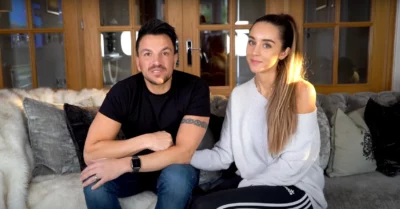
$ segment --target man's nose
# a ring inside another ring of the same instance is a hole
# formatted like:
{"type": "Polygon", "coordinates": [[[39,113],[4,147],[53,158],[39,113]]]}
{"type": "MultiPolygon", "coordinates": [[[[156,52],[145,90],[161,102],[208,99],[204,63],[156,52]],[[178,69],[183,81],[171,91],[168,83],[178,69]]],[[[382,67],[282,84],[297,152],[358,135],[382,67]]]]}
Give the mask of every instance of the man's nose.
{"type": "Polygon", "coordinates": [[[153,56],[153,60],[152,61],[153,63],[151,64],[156,65],[160,65],[161,61],[161,55],[155,55],[157,56],[153,56]]]}

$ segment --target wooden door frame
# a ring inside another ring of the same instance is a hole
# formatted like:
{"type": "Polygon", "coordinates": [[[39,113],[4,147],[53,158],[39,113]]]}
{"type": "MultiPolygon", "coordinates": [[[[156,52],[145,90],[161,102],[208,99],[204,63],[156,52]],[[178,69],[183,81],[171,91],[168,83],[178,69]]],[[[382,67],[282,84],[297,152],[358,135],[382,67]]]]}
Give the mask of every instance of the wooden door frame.
{"type": "Polygon", "coordinates": [[[85,47],[84,48],[84,53],[85,59],[84,63],[85,69],[85,76],[86,80],[85,85],[86,88],[103,88],[102,80],[103,82],[102,68],[100,60],[101,55],[100,42],[100,37],[98,29],[100,23],[99,4],[97,0],[91,0],[89,1],[83,1],[81,2],[83,26],[83,38],[85,47]]]}
{"type": "Polygon", "coordinates": [[[67,86],[68,89],[78,90],[82,89],[85,85],[85,76],[84,59],[85,61],[83,46],[83,31],[81,28],[82,11],[81,10],[81,0],[64,0],[62,4],[63,11],[64,25],[64,35],[65,59],[67,86]]]}

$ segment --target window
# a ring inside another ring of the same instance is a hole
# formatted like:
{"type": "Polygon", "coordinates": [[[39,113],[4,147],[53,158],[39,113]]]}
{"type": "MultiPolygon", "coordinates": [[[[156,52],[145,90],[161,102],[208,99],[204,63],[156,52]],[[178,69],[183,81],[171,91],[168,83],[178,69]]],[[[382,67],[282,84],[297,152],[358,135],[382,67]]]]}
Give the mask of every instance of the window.
{"type": "Polygon", "coordinates": [[[11,2],[11,9],[0,11],[0,88],[20,88],[27,89],[40,87],[61,88],[81,88],[80,79],[73,80],[72,78],[75,73],[80,71],[79,65],[76,56],[67,56],[66,51],[71,54],[77,53],[79,46],[71,44],[66,38],[71,40],[78,39],[76,33],[79,24],[71,22],[70,16],[72,11],[68,9],[64,10],[61,6],[72,6],[72,1],[63,2],[60,0],[53,0],[49,1],[39,0],[6,0],[11,2]],[[68,61],[72,70],[65,68],[68,61]]]}
{"type": "Polygon", "coordinates": [[[340,4],[340,9],[334,9],[339,5],[335,5],[334,0],[319,1],[315,0],[306,0],[304,14],[304,50],[307,62],[308,77],[311,82],[315,84],[348,84],[367,83],[368,79],[368,70],[370,31],[372,25],[371,18],[371,0],[341,0],[340,4]],[[334,61],[337,65],[333,65],[334,61]]]}
{"type": "Polygon", "coordinates": [[[117,0],[113,1],[105,0],[98,0],[94,1],[82,1],[82,11],[85,28],[85,33],[83,34],[85,46],[84,49],[86,55],[85,59],[90,61],[85,62],[86,82],[86,87],[93,88],[107,88],[137,72],[135,62],[134,42],[131,40],[136,40],[140,24],[150,19],[157,18],[164,19],[164,0],[137,0],[133,1],[129,0],[117,0]]]}
{"type": "Polygon", "coordinates": [[[301,47],[304,53],[308,80],[315,85],[318,93],[346,92],[350,93],[366,91],[371,91],[376,92],[390,89],[391,84],[394,32],[394,22],[390,20],[395,19],[395,1],[359,0],[304,0],[302,1],[291,1],[289,12],[295,17],[300,29],[300,35],[303,41],[301,47]]]}

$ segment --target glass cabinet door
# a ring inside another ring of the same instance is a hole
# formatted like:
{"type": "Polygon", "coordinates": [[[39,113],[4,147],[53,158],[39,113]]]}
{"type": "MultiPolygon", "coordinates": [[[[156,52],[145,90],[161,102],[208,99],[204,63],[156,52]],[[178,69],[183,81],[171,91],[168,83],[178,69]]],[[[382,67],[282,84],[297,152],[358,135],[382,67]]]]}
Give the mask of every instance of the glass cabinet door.
{"type": "Polygon", "coordinates": [[[78,23],[72,21],[71,17],[76,16],[76,2],[72,1],[52,0],[9,0],[11,4],[11,10],[2,10],[0,13],[0,88],[16,88],[27,89],[41,87],[47,87],[56,89],[69,87],[74,89],[79,88],[81,83],[74,76],[81,70],[76,67],[78,58],[75,53],[79,51],[79,43],[65,45],[65,39],[73,40],[77,39],[78,23]],[[65,68],[69,62],[69,69],[65,68]],[[67,77],[67,70],[69,74],[67,77]]]}
{"type": "Polygon", "coordinates": [[[307,60],[308,78],[313,84],[327,85],[328,84],[358,84],[367,83],[368,77],[369,44],[370,40],[369,36],[371,23],[371,9],[372,5],[370,0],[341,0],[339,8],[336,0],[325,1],[307,0],[305,2],[304,20],[305,24],[304,33],[304,51],[307,60]]]}
{"type": "Polygon", "coordinates": [[[88,47],[84,48],[90,62],[86,62],[86,70],[87,78],[86,82],[88,87],[107,88],[137,72],[135,60],[135,50],[134,50],[137,33],[142,23],[154,18],[165,20],[164,13],[165,4],[164,0],[118,0],[114,1],[104,0],[99,0],[95,1],[87,1],[83,2],[83,10],[85,25],[85,43],[88,47]]]}
{"type": "Polygon", "coordinates": [[[246,59],[246,48],[250,26],[257,18],[265,14],[267,9],[266,0],[247,1],[241,0],[220,0],[216,1],[208,0],[199,0],[194,4],[187,2],[183,2],[186,12],[193,14],[190,18],[184,18],[183,23],[184,26],[183,35],[185,43],[185,49],[184,70],[192,73],[198,75],[206,81],[211,88],[211,91],[218,94],[228,94],[234,86],[239,85],[249,80],[254,76],[249,69],[246,59]]]}

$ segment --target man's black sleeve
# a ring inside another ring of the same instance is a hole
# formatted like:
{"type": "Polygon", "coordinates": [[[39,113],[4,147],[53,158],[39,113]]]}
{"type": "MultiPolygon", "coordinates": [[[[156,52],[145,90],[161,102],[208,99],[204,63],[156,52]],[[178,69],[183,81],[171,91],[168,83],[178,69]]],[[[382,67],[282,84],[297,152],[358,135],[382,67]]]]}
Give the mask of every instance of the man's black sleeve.
{"type": "Polygon", "coordinates": [[[210,115],[210,91],[208,86],[206,82],[202,80],[197,80],[191,95],[189,106],[185,115],[204,116],[209,117],[210,115]]]}
{"type": "Polygon", "coordinates": [[[126,101],[129,101],[127,97],[129,95],[126,88],[124,88],[120,83],[116,83],[110,90],[107,94],[99,110],[99,112],[111,119],[117,122],[121,123],[124,121],[124,117],[128,114],[126,114],[127,105],[128,105],[126,101]]]}

